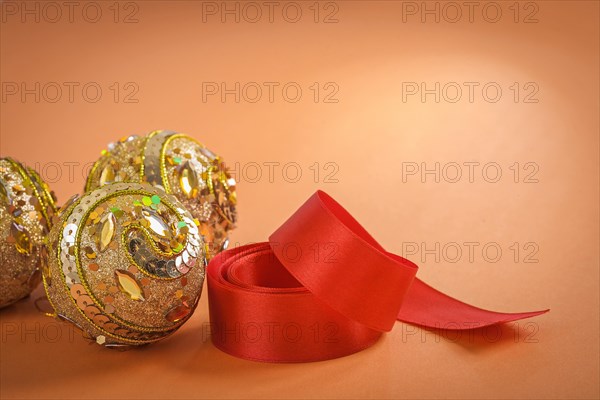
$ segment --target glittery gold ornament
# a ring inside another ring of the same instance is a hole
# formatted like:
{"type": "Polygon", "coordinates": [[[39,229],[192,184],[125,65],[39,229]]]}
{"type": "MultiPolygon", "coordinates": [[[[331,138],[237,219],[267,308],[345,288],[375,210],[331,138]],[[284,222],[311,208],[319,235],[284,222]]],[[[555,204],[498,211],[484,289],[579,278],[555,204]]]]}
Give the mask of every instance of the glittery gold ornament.
{"type": "Polygon", "coordinates": [[[9,158],[1,158],[0,163],[0,308],[15,302],[27,296],[40,283],[41,255],[45,251],[43,240],[49,231],[55,210],[55,199],[53,194],[35,171],[22,165],[16,161],[9,158]]]}
{"type": "Polygon", "coordinates": [[[86,192],[114,182],[146,182],[176,196],[181,202],[199,222],[200,231],[207,247],[206,252],[208,257],[226,248],[228,244],[228,232],[236,226],[236,202],[235,181],[230,175],[221,158],[189,136],[171,131],[155,131],[144,137],[132,136],[110,144],[93,166],[86,181],[86,192]]]}
{"type": "Polygon", "coordinates": [[[48,235],[48,268],[44,270],[43,279],[48,298],[57,316],[74,324],[99,344],[109,346],[145,344],[159,340],[177,330],[191,315],[196,306],[201,294],[206,264],[203,241],[196,223],[191,215],[175,197],[147,184],[121,182],[105,185],[70,201],[59,213],[59,220],[48,235]]]}

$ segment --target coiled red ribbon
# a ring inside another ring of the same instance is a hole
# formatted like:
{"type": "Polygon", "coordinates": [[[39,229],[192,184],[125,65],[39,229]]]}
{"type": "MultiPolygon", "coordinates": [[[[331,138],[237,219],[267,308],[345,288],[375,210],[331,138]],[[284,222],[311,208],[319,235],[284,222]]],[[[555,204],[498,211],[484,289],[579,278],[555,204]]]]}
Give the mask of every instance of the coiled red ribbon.
{"type": "Polygon", "coordinates": [[[215,346],[232,355],[247,359],[271,362],[306,362],[330,359],[351,354],[370,346],[386,331],[390,331],[397,320],[428,327],[444,329],[469,329],[536,316],[549,310],[521,313],[500,313],[481,309],[461,302],[438,291],[415,278],[418,267],[408,260],[384,250],[350,214],[326,193],[318,190],[278,229],[271,235],[268,242],[248,245],[223,252],[212,258],[207,270],[212,340],[215,346]]]}

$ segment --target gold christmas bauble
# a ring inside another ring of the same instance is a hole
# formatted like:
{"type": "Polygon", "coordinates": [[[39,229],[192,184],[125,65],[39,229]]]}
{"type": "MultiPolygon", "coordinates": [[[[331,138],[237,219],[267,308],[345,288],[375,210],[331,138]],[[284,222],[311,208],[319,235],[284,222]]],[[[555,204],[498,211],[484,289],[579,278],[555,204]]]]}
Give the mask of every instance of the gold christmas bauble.
{"type": "Polygon", "coordinates": [[[60,213],[59,218],[48,236],[48,253],[47,268],[43,270],[43,279],[48,298],[57,316],[74,324],[88,337],[103,345],[138,345],[157,341],[176,331],[191,315],[197,304],[201,294],[206,264],[203,241],[193,217],[175,197],[147,184],[131,183],[116,183],[106,185],[69,201],[60,213]]]}
{"type": "Polygon", "coordinates": [[[40,282],[40,268],[41,256],[45,250],[43,241],[50,229],[52,219],[55,211],[55,199],[53,194],[35,171],[22,165],[18,162],[9,158],[1,158],[0,163],[0,308],[15,302],[27,296],[40,282]]]}
{"type": "Polygon", "coordinates": [[[208,258],[227,247],[228,243],[228,232],[236,226],[236,204],[235,181],[230,175],[222,160],[194,139],[186,135],[170,131],[155,131],[144,137],[132,136],[110,144],[93,166],[87,178],[85,192],[89,191],[113,182],[145,182],[176,196],[180,201],[200,223],[200,231],[207,247],[206,252],[208,258]]]}

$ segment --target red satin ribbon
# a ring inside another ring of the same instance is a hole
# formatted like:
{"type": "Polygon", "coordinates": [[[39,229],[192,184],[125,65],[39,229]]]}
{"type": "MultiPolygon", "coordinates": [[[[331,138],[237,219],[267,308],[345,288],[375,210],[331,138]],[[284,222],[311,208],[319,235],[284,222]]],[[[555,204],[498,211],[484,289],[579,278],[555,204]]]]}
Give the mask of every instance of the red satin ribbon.
{"type": "Polygon", "coordinates": [[[536,316],[549,310],[521,313],[500,313],[481,309],[456,300],[432,288],[415,277],[418,267],[408,260],[384,250],[349,213],[326,193],[318,190],[278,229],[269,237],[269,242],[247,245],[220,253],[209,262],[207,273],[212,339],[215,346],[232,355],[247,359],[272,362],[304,362],[330,359],[351,354],[374,344],[383,332],[391,330],[396,320],[439,329],[469,329],[536,316]]]}

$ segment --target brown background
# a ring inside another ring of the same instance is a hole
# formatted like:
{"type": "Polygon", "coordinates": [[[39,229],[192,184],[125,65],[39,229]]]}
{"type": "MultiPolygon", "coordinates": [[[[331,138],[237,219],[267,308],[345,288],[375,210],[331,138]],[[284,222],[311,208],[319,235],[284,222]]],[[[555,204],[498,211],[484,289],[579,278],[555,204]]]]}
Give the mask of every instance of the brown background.
{"type": "MultiPolygon", "coordinates": [[[[156,129],[173,129],[193,135],[237,168],[240,223],[232,238],[234,242],[261,241],[317,188],[326,190],[348,208],[385,247],[400,254],[409,242],[433,246],[469,242],[480,243],[471,261],[465,253],[457,263],[448,262],[453,254],[409,256],[421,265],[419,276],[447,293],[486,308],[508,311],[551,309],[550,314],[504,327],[496,341],[497,331],[475,332],[472,337],[435,334],[400,323],[372,348],[344,359],[297,365],[262,364],[233,358],[215,349],[203,332],[209,317],[205,296],[190,323],[164,342],[133,351],[117,352],[90,345],[68,328],[38,314],[30,299],[1,311],[1,398],[255,398],[259,397],[484,398],[599,398],[599,385],[598,70],[599,5],[596,1],[520,3],[517,23],[512,2],[500,2],[501,18],[493,24],[494,9],[479,1],[471,23],[467,11],[453,24],[454,10],[440,2],[440,23],[432,16],[402,15],[407,3],[390,1],[319,3],[319,23],[314,22],[313,2],[298,2],[304,14],[297,24],[284,20],[280,3],[270,23],[264,5],[262,18],[255,23],[252,8],[239,18],[204,15],[201,1],[119,3],[116,23],[113,2],[97,2],[103,15],[93,24],[94,10],[78,2],[71,23],[65,7],[55,23],[56,11],[36,1],[26,5],[40,10],[40,22],[23,11],[22,3],[2,4],[1,45],[1,152],[40,169],[62,202],[83,188],[85,168],[111,140],[156,129]],[[296,82],[304,91],[299,102],[285,101],[279,89],[270,103],[267,90],[256,104],[229,94],[223,103],[216,95],[203,102],[202,82],[226,82],[229,88],[251,82],[296,82]],[[458,183],[402,175],[404,162],[426,163],[427,168],[472,162],[499,164],[503,177],[494,184],[477,169],[472,183],[465,167],[458,183]],[[478,82],[472,103],[465,89],[458,103],[412,96],[403,102],[402,82],[426,82],[429,88],[451,82],[478,82]],[[482,98],[481,87],[492,81],[504,90],[495,104],[482,98]],[[89,81],[101,86],[103,96],[95,103],[83,97],[81,89],[89,81]],[[40,81],[40,97],[8,93],[14,83],[32,88],[40,81]],[[481,248],[493,242],[504,251],[496,263],[482,256],[481,248]],[[338,85],[337,103],[324,103],[327,81],[338,85]],[[536,103],[524,102],[528,81],[537,85],[536,103]],[[283,164],[297,162],[303,175],[296,183],[294,164],[282,175],[283,164]],[[322,89],[316,104],[310,86],[316,81],[322,89]],[[71,103],[64,82],[77,82],[71,103]],[[510,86],[516,81],[522,89],[516,103],[510,86]],[[280,162],[271,180],[265,163],[280,162]],[[55,100],[52,81],[63,87],[62,97],[55,100]],[[137,88],[134,104],[124,100],[132,87],[137,88]],[[512,166],[517,161],[521,172],[516,184],[512,166]],[[536,165],[535,182],[523,182],[536,165]],[[116,101],[111,87],[116,81],[121,88],[116,101]],[[334,8],[337,22],[323,23],[334,8]],[[510,246],[516,242],[521,249],[516,260],[510,246]],[[538,250],[529,263],[523,262],[536,245],[538,250]],[[333,169],[336,182],[324,179],[333,169]],[[310,167],[318,162],[319,177],[310,167]],[[255,180],[257,163],[262,176],[255,180]]],[[[229,1],[230,9],[245,5],[229,1]]]]}

